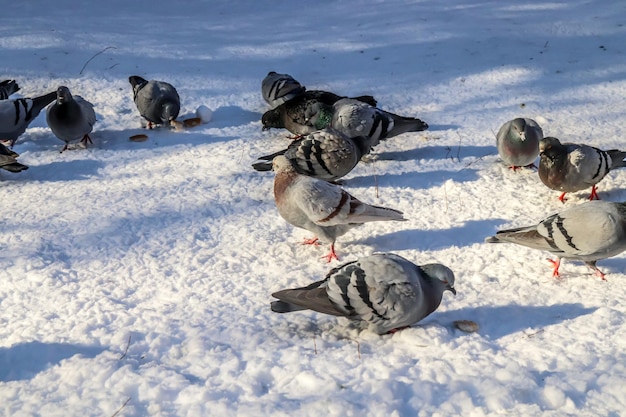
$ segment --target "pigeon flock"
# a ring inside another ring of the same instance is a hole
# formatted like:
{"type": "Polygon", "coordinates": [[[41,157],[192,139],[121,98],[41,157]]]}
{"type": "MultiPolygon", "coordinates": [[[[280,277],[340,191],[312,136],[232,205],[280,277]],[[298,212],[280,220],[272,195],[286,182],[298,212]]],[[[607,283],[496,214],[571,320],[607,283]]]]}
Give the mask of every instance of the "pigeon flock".
{"type": "MultiPolygon", "coordinates": [[[[290,75],[271,72],[261,82],[261,95],[271,108],[261,116],[262,129],[286,129],[294,136],[286,148],[271,154],[262,156],[251,166],[258,171],[274,171],[274,200],[279,215],[292,226],[310,231],[314,236],[303,243],[312,245],[329,244],[329,253],[323,257],[329,262],[338,259],[335,241],[355,227],[376,221],[406,221],[403,213],[392,208],[377,206],[361,201],[335,182],[351,172],[359,162],[366,160],[380,142],[404,133],[428,130],[428,124],[418,118],[399,115],[380,109],[375,98],[368,95],[351,98],[320,90],[309,90],[290,75]]],[[[343,264],[330,270],[324,279],[305,287],[278,291],[272,294],[278,300],[271,303],[271,310],[280,313],[309,310],[352,319],[377,334],[394,332],[418,322],[437,309],[446,290],[456,294],[454,273],[446,266],[439,264],[417,265],[393,253],[378,253],[343,264]]],[[[514,171],[523,168],[537,169],[540,181],[551,189],[562,192],[559,198],[563,203],[565,194],[591,188],[590,200],[599,200],[596,186],[612,169],[626,167],[626,152],[618,150],[602,150],[584,144],[562,143],[555,137],[544,137],[542,128],[533,119],[517,118],[503,124],[496,136],[496,147],[501,160],[514,171]],[[539,166],[534,165],[539,156],[539,166]]],[[[596,265],[597,261],[617,255],[626,250],[626,202],[588,201],[551,215],[534,225],[499,231],[484,241],[488,243],[512,243],[549,252],[555,255],[553,276],[558,278],[561,258],[583,261],[604,281],[605,276],[596,265]]],[[[73,142],[91,143],[90,135],[96,122],[94,107],[89,101],[60,85],[56,91],[32,98],[10,98],[21,89],[15,80],[0,81],[0,138],[7,146],[0,144],[0,168],[15,174],[29,168],[16,160],[20,156],[11,149],[33,120],[46,108],[46,120],[52,134],[65,143],[62,152],[73,142]]],[[[180,98],[174,86],[166,82],[130,76],[129,81],[134,102],[146,128],[174,127],[181,108],[180,98]]]]}
{"type": "MultiPolygon", "coordinates": [[[[258,171],[274,171],[274,198],[279,213],[289,224],[313,232],[316,236],[303,242],[309,244],[330,243],[330,253],[323,258],[330,261],[337,258],[334,241],[352,228],[371,221],[404,220],[403,213],[390,208],[373,206],[360,201],[333,182],[345,176],[383,140],[408,132],[428,130],[428,124],[416,118],[397,115],[377,108],[377,100],[370,96],[349,98],[318,90],[308,90],[290,75],[270,72],[261,83],[262,97],[272,107],[262,115],[263,129],[284,128],[295,136],[286,149],[261,157],[251,166],[258,171]]],[[[439,306],[444,291],[449,290],[455,294],[453,273],[448,267],[438,264],[418,266],[395,254],[383,253],[364,257],[332,269],[323,280],[302,288],[286,289],[271,294],[279,300],[271,304],[273,312],[284,313],[306,309],[364,322],[371,331],[380,334],[392,332],[420,321],[439,306]]],[[[559,277],[560,259],[583,260],[603,281],[606,275],[596,267],[596,261],[614,256],[626,250],[626,203],[590,201],[549,216],[536,225],[500,231],[484,240],[489,243],[507,242],[547,251],[555,255],[553,277],[559,277]]],[[[615,150],[604,151],[587,145],[561,144],[556,138],[544,137],[542,128],[531,118],[516,118],[503,124],[496,136],[496,146],[501,160],[513,170],[525,167],[537,169],[541,181],[551,189],[562,191],[561,202],[566,194],[592,187],[590,200],[597,200],[596,184],[612,169],[626,166],[626,152],[615,150]],[[539,167],[535,166],[536,157],[540,157],[539,167]]]]}

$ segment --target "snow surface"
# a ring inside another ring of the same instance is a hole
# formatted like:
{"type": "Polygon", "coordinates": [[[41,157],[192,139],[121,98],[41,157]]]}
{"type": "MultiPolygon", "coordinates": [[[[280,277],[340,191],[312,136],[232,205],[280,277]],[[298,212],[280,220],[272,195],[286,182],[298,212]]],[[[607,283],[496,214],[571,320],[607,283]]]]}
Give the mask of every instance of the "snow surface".
{"type": "MultiPolygon", "coordinates": [[[[502,0],[344,1],[123,1],[82,2],[33,0],[3,2],[0,20],[0,78],[17,78],[23,97],[44,94],[63,84],[94,103],[98,117],[91,147],[63,152],[41,114],[14,147],[30,170],[17,174],[0,171],[2,230],[0,234],[0,414],[8,416],[487,416],[623,416],[626,405],[626,254],[598,262],[608,281],[596,279],[581,262],[564,261],[561,280],[552,279],[546,253],[510,245],[490,245],[482,242],[499,228],[532,224],[563,206],[532,170],[510,171],[497,160],[494,134],[503,122],[519,116],[537,119],[545,134],[606,148],[624,147],[626,2],[609,0],[529,1],[502,0]],[[270,292],[320,280],[331,266],[319,259],[328,248],[298,245],[310,233],[291,227],[277,214],[271,193],[273,174],[254,172],[250,166],[257,156],[286,147],[286,131],[261,132],[260,115],[267,109],[260,92],[260,81],[270,70],[289,73],[310,89],[324,89],[347,95],[373,94],[385,110],[423,118],[431,130],[395,137],[377,148],[377,160],[357,167],[345,180],[345,188],[362,200],[403,210],[410,221],[368,224],[340,238],[337,249],[343,262],[375,252],[395,252],[417,263],[442,262],[456,271],[458,296],[446,293],[439,309],[417,325],[392,335],[378,336],[358,329],[345,320],[314,313],[273,314],[269,308],[270,292]],[[174,83],[183,99],[182,119],[204,105],[213,111],[211,122],[184,131],[142,130],[127,78],[134,74],[174,83]],[[458,319],[475,320],[481,329],[466,335],[451,325],[458,319]],[[129,142],[129,135],[148,133],[146,142],[129,142]]],[[[599,196],[610,201],[626,201],[626,170],[616,170],[600,183],[599,196]]],[[[587,191],[571,195],[565,207],[585,201],[587,191]]]]}

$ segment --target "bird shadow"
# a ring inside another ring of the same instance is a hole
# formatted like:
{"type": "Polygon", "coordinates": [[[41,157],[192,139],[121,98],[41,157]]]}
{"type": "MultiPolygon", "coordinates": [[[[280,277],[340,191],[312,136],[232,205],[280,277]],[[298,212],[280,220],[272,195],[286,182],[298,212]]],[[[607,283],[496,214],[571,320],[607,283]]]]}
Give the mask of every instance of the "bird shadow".
{"type": "Polygon", "coordinates": [[[103,163],[95,160],[83,159],[85,160],[57,161],[42,165],[33,166],[28,170],[24,172],[22,179],[27,180],[32,180],[46,182],[56,182],[71,181],[86,180],[94,176],[97,176],[99,171],[104,165],[103,163]]]}
{"type": "Polygon", "coordinates": [[[237,139],[235,136],[220,136],[209,134],[196,128],[192,128],[181,131],[177,131],[173,129],[161,128],[157,128],[149,130],[142,128],[133,128],[124,130],[103,130],[98,132],[97,142],[94,147],[98,149],[117,150],[129,150],[161,148],[170,146],[185,145],[198,145],[207,143],[224,142],[237,139]],[[140,141],[135,141],[128,139],[135,135],[144,135],[148,137],[140,141]]]}
{"type": "Polygon", "coordinates": [[[493,306],[489,305],[477,307],[467,307],[452,311],[439,312],[433,317],[438,323],[460,320],[472,320],[480,325],[479,334],[495,339],[520,332],[524,332],[524,337],[532,337],[542,331],[544,327],[556,324],[582,316],[590,314],[598,309],[594,307],[585,307],[579,303],[566,303],[547,306],[535,306],[512,304],[500,306],[493,306]]]}
{"type": "Polygon", "coordinates": [[[453,246],[461,247],[484,242],[484,239],[491,233],[487,231],[498,228],[507,221],[503,219],[489,219],[487,220],[473,220],[465,222],[462,226],[454,227],[447,229],[433,229],[429,230],[411,229],[405,229],[383,235],[374,236],[370,236],[364,239],[352,242],[367,245],[376,246],[378,250],[382,251],[419,250],[423,251],[444,249],[453,246]]]}
{"type": "Polygon", "coordinates": [[[244,109],[238,106],[223,106],[225,107],[220,107],[214,110],[210,126],[217,129],[229,127],[235,127],[253,122],[260,122],[262,114],[260,113],[244,109]]]}
{"type": "Polygon", "coordinates": [[[387,160],[402,161],[425,159],[449,159],[458,160],[462,158],[481,158],[489,155],[493,155],[497,154],[497,150],[495,146],[463,146],[459,147],[441,146],[425,146],[407,150],[382,152],[377,155],[377,159],[383,161],[387,160]]]}
{"type": "Polygon", "coordinates": [[[374,186],[385,187],[407,187],[415,189],[423,189],[440,185],[448,180],[453,179],[464,182],[467,181],[473,181],[478,179],[478,169],[466,168],[461,171],[438,170],[423,172],[409,172],[398,174],[393,174],[389,173],[374,175],[363,175],[346,178],[342,178],[341,183],[347,186],[356,187],[370,187],[374,186]]]}
{"type": "Polygon", "coordinates": [[[0,348],[0,381],[4,382],[24,380],[32,378],[37,374],[59,363],[63,360],[68,359],[76,355],[81,355],[89,358],[93,358],[106,350],[100,347],[59,343],[45,343],[33,341],[35,342],[20,343],[7,348],[0,348]]]}

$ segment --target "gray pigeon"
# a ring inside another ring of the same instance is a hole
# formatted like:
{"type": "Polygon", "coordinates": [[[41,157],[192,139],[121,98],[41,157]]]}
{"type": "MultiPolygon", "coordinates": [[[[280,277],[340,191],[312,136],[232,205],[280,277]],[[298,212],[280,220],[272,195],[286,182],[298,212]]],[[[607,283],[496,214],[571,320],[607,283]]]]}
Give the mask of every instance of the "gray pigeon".
{"type": "Polygon", "coordinates": [[[148,81],[139,76],[130,76],[129,81],[133,89],[134,101],[141,116],[147,120],[147,126],[150,130],[154,125],[152,124],[170,126],[172,121],[174,121],[178,115],[180,110],[180,98],[175,88],[170,84],[166,82],[153,80],[148,81]]]}
{"type": "MultiPolygon", "coordinates": [[[[272,128],[284,128],[296,135],[305,135],[324,128],[329,127],[332,117],[332,105],[345,97],[339,96],[333,93],[317,90],[309,90],[284,103],[273,109],[266,112],[262,115],[262,120],[263,130],[268,130],[272,128]]],[[[365,102],[376,107],[376,100],[371,96],[360,96],[353,99],[365,102]]]]}
{"type": "Polygon", "coordinates": [[[273,312],[283,313],[308,309],[326,314],[345,317],[366,323],[370,331],[379,334],[392,333],[418,322],[437,309],[441,302],[443,294],[447,289],[456,295],[454,273],[446,266],[439,264],[428,264],[419,266],[397,255],[389,253],[383,253],[366,256],[332,269],[323,280],[302,288],[288,289],[273,293],[272,296],[281,300],[270,303],[273,312]]]}
{"type": "Polygon", "coordinates": [[[540,153],[540,161],[538,171],[541,181],[550,188],[562,192],[558,200],[564,202],[566,193],[579,191],[587,188],[592,187],[590,200],[598,199],[596,184],[602,180],[611,169],[626,167],[626,152],[615,150],[604,151],[594,147],[582,144],[562,143],[555,137],[546,137],[540,141],[539,147],[540,153]]]}
{"type": "MultiPolygon", "coordinates": [[[[343,99],[336,102],[333,106],[331,122],[331,126],[351,138],[359,136],[368,137],[367,147],[370,149],[374,147],[381,141],[404,133],[422,131],[428,129],[428,124],[417,118],[401,116],[378,108],[363,102],[352,99],[343,99]]],[[[324,115],[323,111],[316,116],[325,120],[328,116],[324,115]]]]}
{"type": "Polygon", "coordinates": [[[59,86],[57,92],[57,97],[56,102],[49,106],[47,110],[46,119],[50,128],[57,138],[65,142],[65,147],[60,151],[62,152],[68,148],[69,143],[80,140],[83,144],[92,143],[89,133],[91,132],[96,121],[96,116],[92,104],[80,96],[71,94],[69,89],[64,86],[59,86]]]}
{"type": "Polygon", "coordinates": [[[261,89],[264,100],[273,108],[290,100],[302,93],[305,92],[306,88],[288,74],[281,74],[271,71],[267,75],[262,82],[261,89]]]}
{"type": "Polygon", "coordinates": [[[319,239],[331,243],[329,254],[325,256],[328,262],[334,259],[338,259],[334,248],[336,238],[346,233],[352,228],[367,222],[392,220],[399,221],[406,220],[401,212],[393,209],[369,205],[360,201],[339,187],[328,182],[299,174],[285,156],[279,155],[273,159],[273,169],[276,173],[274,181],[274,195],[277,208],[281,216],[291,225],[311,231],[319,237],[305,241],[306,244],[317,244],[319,239]]]}
{"type": "Polygon", "coordinates": [[[260,157],[261,161],[253,164],[253,168],[258,171],[268,171],[272,169],[272,160],[279,155],[283,155],[288,159],[295,170],[300,174],[309,176],[328,181],[334,181],[346,175],[356,166],[364,152],[358,145],[364,142],[364,140],[353,140],[331,128],[328,128],[311,133],[291,142],[288,148],[278,152],[260,157]]]}
{"type": "Polygon", "coordinates": [[[5,80],[1,82],[0,83],[0,100],[4,100],[9,98],[9,96],[15,93],[21,89],[15,80],[5,80]]]}
{"type": "Polygon", "coordinates": [[[496,137],[498,154],[505,164],[507,164],[511,169],[515,170],[521,167],[533,166],[534,162],[539,154],[539,143],[543,136],[543,132],[539,125],[533,120],[528,118],[516,118],[503,124],[499,130],[496,137]]]}
{"type": "Polygon", "coordinates": [[[28,126],[39,114],[43,108],[53,101],[56,97],[56,92],[52,92],[45,95],[34,98],[23,98],[8,100],[4,100],[0,101],[0,140],[9,140],[12,147],[18,137],[23,134],[28,126]]]}
{"type": "Polygon", "coordinates": [[[19,155],[0,143],[0,168],[14,173],[22,171],[28,169],[28,166],[18,163],[16,159],[19,155]]]}
{"type": "Polygon", "coordinates": [[[552,215],[543,220],[536,225],[500,231],[485,240],[490,243],[509,242],[536,249],[548,251],[554,254],[558,257],[556,261],[550,261],[554,264],[553,276],[559,277],[560,259],[573,259],[582,261],[595,271],[596,275],[604,279],[604,275],[596,266],[596,261],[615,256],[626,250],[626,202],[620,203],[597,201],[591,201],[574,206],[552,215]]]}

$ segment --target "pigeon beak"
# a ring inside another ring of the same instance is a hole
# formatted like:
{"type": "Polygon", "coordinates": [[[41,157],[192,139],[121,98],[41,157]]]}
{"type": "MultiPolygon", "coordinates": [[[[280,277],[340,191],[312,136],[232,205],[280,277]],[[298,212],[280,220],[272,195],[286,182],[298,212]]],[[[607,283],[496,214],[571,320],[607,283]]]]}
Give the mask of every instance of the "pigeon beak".
{"type": "Polygon", "coordinates": [[[266,131],[270,130],[270,127],[264,126],[262,127],[262,131],[266,131]]]}
{"type": "Polygon", "coordinates": [[[455,288],[453,287],[449,287],[448,289],[456,296],[457,293],[455,288]]]}

